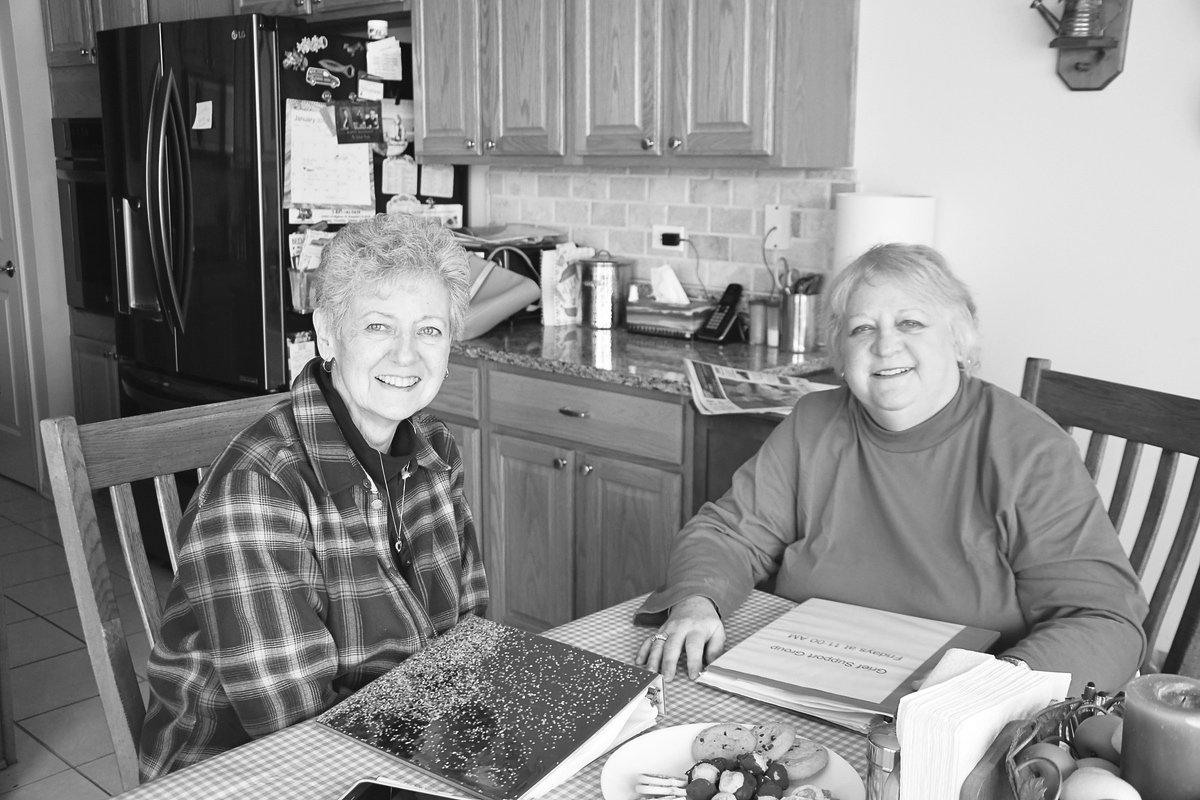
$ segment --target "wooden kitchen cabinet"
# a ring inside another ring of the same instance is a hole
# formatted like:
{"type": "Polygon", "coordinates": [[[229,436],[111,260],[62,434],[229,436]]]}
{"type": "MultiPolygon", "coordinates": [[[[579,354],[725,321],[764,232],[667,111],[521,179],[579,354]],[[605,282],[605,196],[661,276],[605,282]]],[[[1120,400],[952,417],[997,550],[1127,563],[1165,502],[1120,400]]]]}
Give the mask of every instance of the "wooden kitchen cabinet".
{"type": "Polygon", "coordinates": [[[96,64],[95,31],[147,23],[146,0],[43,0],[43,20],[47,49],[47,62],[50,67],[65,67],[96,64]]]}
{"type": "Polygon", "coordinates": [[[81,424],[120,418],[120,394],[113,318],[71,308],[71,331],[70,344],[76,421],[81,424]]]}
{"type": "Polygon", "coordinates": [[[514,0],[480,3],[475,0],[414,0],[412,13],[418,157],[435,161],[469,163],[503,157],[560,157],[565,153],[564,68],[565,0],[514,0]]]}
{"type": "Polygon", "coordinates": [[[446,423],[458,445],[464,468],[464,493],[472,513],[478,539],[487,560],[483,498],[483,451],[481,425],[482,409],[482,368],[474,360],[454,358],[451,362],[448,375],[444,380],[437,396],[427,410],[446,423]]]}
{"type": "Polygon", "coordinates": [[[857,17],[857,2],[795,3],[784,0],[741,0],[719,4],[700,0],[571,0],[571,47],[574,82],[571,128],[572,155],[586,163],[608,156],[679,166],[702,156],[706,163],[787,167],[830,167],[851,165],[857,17]]]}
{"type": "Polygon", "coordinates": [[[96,62],[95,31],[146,23],[148,19],[146,0],[42,0],[42,15],[51,88],[52,115],[59,117],[99,117],[101,113],[99,95],[99,77],[96,62]]]}
{"type": "Polygon", "coordinates": [[[149,22],[154,23],[180,21],[232,15],[240,13],[236,7],[236,0],[148,0],[148,10],[149,22]]]}
{"type": "MultiPolygon", "coordinates": [[[[350,16],[367,16],[372,14],[391,15],[409,11],[409,0],[232,0],[235,8],[234,13],[243,14],[254,13],[289,16],[306,16],[336,18],[350,16]]],[[[176,0],[162,0],[167,3],[176,0]]]]}
{"type": "Polygon", "coordinates": [[[491,430],[487,466],[488,570],[493,579],[491,614],[499,621],[533,631],[543,630],[656,588],[664,578],[671,539],[680,526],[682,513],[685,407],[683,398],[620,389],[501,370],[490,370],[487,407],[491,430]]]}

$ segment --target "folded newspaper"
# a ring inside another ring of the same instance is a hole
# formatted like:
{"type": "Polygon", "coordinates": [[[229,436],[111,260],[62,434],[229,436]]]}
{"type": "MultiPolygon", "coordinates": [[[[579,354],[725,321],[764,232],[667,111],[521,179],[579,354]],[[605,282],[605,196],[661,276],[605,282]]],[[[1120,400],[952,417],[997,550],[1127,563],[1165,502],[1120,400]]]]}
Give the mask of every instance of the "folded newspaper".
{"type": "Polygon", "coordinates": [[[694,404],[702,414],[765,413],[789,414],[799,398],[811,392],[837,388],[833,385],[813,382],[801,377],[786,376],[767,372],[738,369],[685,359],[694,404]]]}

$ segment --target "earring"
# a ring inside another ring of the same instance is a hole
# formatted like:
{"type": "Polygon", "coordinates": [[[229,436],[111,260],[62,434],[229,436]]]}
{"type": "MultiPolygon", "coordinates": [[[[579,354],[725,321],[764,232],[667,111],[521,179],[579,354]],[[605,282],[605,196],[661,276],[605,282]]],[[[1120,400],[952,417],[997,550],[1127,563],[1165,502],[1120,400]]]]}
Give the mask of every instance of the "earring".
{"type": "Polygon", "coordinates": [[[447,367],[444,378],[448,378],[450,373],[449,369],[447,367]]]}
{"type": "Polygon", "coordinates": [[[335,358],[329,358],[322,361],[322,367],[327,373],[331,373],[335,362],[335,358]]]}

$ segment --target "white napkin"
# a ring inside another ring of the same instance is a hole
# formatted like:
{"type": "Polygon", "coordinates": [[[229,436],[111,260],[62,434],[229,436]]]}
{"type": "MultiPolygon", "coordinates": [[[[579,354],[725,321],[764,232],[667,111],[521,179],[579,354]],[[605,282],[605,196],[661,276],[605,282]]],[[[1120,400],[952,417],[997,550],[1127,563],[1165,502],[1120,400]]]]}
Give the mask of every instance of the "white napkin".
{"type": "Polygon", "coordinates": [[[969,660],[957,654],[950,658],[944,670],[940,663],[922,689],[901,699],[897,717],[897,731],[904,765],[900,800],[956,800],[966,779],[1005,725],[1011,720],[1029,717],[1049,704],[1066,696],[1071,674],[1023,670],[988,656],[962,672],[961,667],[969,660]]]}
{"type": "Polygon", "coordinates": [[[670,266],[665,264],[651,269],[651,282],[653,295],[656,301],[662,303],[680,305],[685,305],[689,304],[689,299],[678,278],[670,266]]]}

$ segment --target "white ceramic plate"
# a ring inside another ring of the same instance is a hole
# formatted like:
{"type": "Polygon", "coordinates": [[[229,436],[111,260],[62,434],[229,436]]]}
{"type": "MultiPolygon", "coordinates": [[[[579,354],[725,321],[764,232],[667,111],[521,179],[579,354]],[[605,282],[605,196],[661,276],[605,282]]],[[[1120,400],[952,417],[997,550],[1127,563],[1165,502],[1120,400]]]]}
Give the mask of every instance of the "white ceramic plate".
{"type": "MultiPolygon", "coordinates": [[[[696,723],[655,730],[638,736],[619,747],[607,760],[601,774],[601,788],[605,800],[634,800],[637,796],[635,789],[640,773],[652,773],[682,776],[694,763],[691,753],[692,742],[699,732],[714,723],[696,723]]],[[[839,800],[865,800],[865,786],[855,769],[833,750],[829,750],[829,762],[823,770],[805,781],[831,792],[839,800]]]]}

